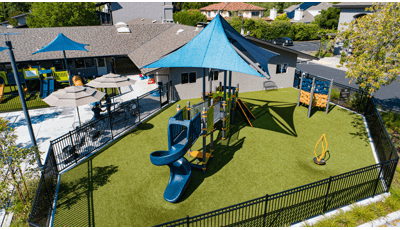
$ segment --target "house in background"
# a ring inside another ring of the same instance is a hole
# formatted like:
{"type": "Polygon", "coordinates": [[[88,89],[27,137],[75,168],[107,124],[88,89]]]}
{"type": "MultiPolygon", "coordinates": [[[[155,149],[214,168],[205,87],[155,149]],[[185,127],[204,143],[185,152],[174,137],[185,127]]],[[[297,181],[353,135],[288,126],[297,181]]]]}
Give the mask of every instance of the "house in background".
{"type": "MultiPolygon", "coordinates": [[[[11,17],[12,19],[16,19],[18,23],[17,27],[15,28],[26,28],[28,27],[26,23],[26,16],[31,13],[27,12],[29,13],[24,13],[11,17]]],[[[2,26],[10,28],[10,27],[13,28],[13,26],[8,22],[10,21],[5,21],[0,23],[0,26],[2,26]]]]}
{"type": "MultiPolygon", "coordinates": [[[[348,29],[348,25],[344,25],[344,23],[349,23],[360,17],[374,13],[371,11],[366,11],[365,9],[372,6],[374,4],[371,2],[344,2],[336,4],[332,6],[340,9],[340,15],[338,29],[340,31],[348,29]]],[[[336,43],[334,49],[334,54],[337,55],[341,53],[343,47],[343,43],[336,43]]]]}
{"type": "MultiPolygon", "coordinates": [[[[297,5],[293,5],[284,10],[284,11],[287,15],[288,18],[291,19],[290,22],[295,23],[297,22],[310,23],[314,21],[314,17],[320,14],[322,10],[326,10],[330,7],[332,7],[332,4],[328,2],[306,2],[297,5]]],[[[278,14],[276,9],[271,9],[270,14],[270,19],[275,20],[275,19],[278,14]]]]}
{"type": "Polygon", "coordinates": [[[234,12],[238,15],[239,11],[243,11],[243,17],[246,18],[262,18],[265,10],[267,9],[260,7],[254,5],[241,2],[222,2],[220,3],[214,4],[204,7],[200,9],[201,13],[207,16],[207,20],[210,21],[215,17],[218,11],[220,11],[221,16],[225,18],[226,17],[230,17],[232,16],[232,12],[234,12]]]}
{"type": "Polygon", "coordinates": [[[143,18],[160,21],[161,23],[168,22],[173,22],[173,2],[111,2],[110,9],[105,7],[104,10],[106,11],[110,10],[112,13],[112,19],[114,23],[123,22],[127,22],[133,19],[139,18],[143,18]]]}

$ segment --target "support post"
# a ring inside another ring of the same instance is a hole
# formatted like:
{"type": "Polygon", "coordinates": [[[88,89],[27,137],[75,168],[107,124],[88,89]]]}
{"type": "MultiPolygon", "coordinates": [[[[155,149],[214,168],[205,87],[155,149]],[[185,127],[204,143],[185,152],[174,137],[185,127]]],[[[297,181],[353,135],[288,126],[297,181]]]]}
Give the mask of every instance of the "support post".
{"type": "MultiPolygon", "coordinates": [[[[213,123],[213,127],[211,128],[210,135],[210,160],[214,159],[213,158],[213,151],[214,153],[213,144],[213,137],[214,125],[214,121],[213,123]]],[[[214,101],[215,100],[211,99],[211,103],[209,109],[215,110],[214,109],[214,101]]],[[[214,119],[213,117],[212,119],[214,119]]],[[[215,111],[214,112],[215,114],[215,111]]]]}
{"type": "Polygon", "coordinates": [[[75,151],[75,147],[72,136],[71,131],[69,131],[69,133],[71,144],[72,145],[71,148],[72,148],[75,160],[75,163],[77,163],[77,155],[75,153],[76,149],[75,151]]]}
{"type": "Polygon", "coordinates": [[[232,71],[229,71],[229,88],[228,97],[231,98],[231,87],[232,75],[232,71]]]}
{"type": "Polygon", "coordinates": [[[326,110],[326,114],[328,114],[329,108],[330,99],[333,86],[333,79],[331,79],[331,81],[329,91],[327,102],[326,110]]]}
{"type": "Polygon", "coordinates": [[[300,78],[300,87],[299,91],[298,100],[297,107],[299,107],[300,103],[300,99],[301,95],[302,85],[303,79],[305,75],[305,73],[302,73],[300,76],[301,80],[300,78]]]}
{"type": "Polygon", "coordinates": [[[204,93],[206,93],[205,86],[205,68],[203,68],[203,97],[202,101],[205,102],[205,98],[206,94],[204,93]]]}
{"type": "Polygon", "coordinates": [[[377,180],[375,186],[373,194],[372,198],[373,197],[374,198],[377,188],[378,184],[380,180],[380,177],[383,169],[383,165],[381,162],[380,167],[380,168],[377,180]]]}
{"type": "MultiPolygon", "coordinates": [[[[21,102],[25,118],[27,122],[28,129],[31,141],[33,146],[37,146],[37,144],[34,133],[32,127],[32,125],[28,110],[26,104],[24,94],[24,92],[21,86],[18,75],[18,71],[15,60],[14,54],[12,49],[13,49],[11,41],[5,41],[6,47],[8,48],[11,65],[13,70],[14,76],[21,102]]],[[[40,161],[40,156],[38,153],[36,154],[37,162],[39,167],[42,168],[41,159],[40,161]]]]}
{"type": "Polygon", "coordinates": [[[325,213],[327,208],[327,203],[330,189],[332,181],[332,176],[330,176],[328,185],[327,192],[325,198],[325,202],[323,210],[323,213],[325,213]]]}
{"type": "Polygon", "coordinates": [[[313,100],[313,96],[315,88],[315,77],[313,77],[312,87],[311,90],[310,101],[308,109],[308,118],[310,118],[312,108],[313,100]]]}
{"type": "Polygon", "coordinates": [[[266,198],[264,206],[265,206],[264,209],[263,225],[263,227],[266,227],[266,220],[267,208],[269,197],[268,193],[267,195],[266,193],[266,198]]]}
{"type": "Polygon", "coordinates": [[[209,69],[209,82],[210,80],[209,85],[209,94],[208,99],[209,97],[209,103],[212,98],[212,82],[213,78],[212,69],[209,69]]]}
{"type": "Polygon", "coordinates": [[[222,106],[223,104],[223,113],[222,126],[223,124],[222,131],[222,140],[225,140],[226,138],[225,134],[226,136],[226,102],[224,99],[222,106]]]}
{"type": "Polygon", "coordinates": [[[138,116],[138,120],[140,123],[140,111],[139,98],[137,98],[137,104],[138,116]]]}
{"type": "MultiPolygon", "coordinates": [[[[190,101],[188,101],[187,104],[187,120],[188,120],[192,119],[190,117],[190,109],[191,111],[190,106],[190,101]]],[[[188,157],[190,157],[191,150],[191,146],[188,151],[188,157]]],[[[179,104],[178,105],[179,107],[179,104]]]]}
{"type": "Polygon", "coordinates": [[[226,101],[226,87],[227,83],[226,85],[227,81],[227,72],[225,69],[224,74],[224,80],[223,95],[223,100],[226,101]]]}
{"type": "Polygon", "coordinates": [[[206,172],[206,145],[207,127],[207,111],[204,105],[203,108],[202,114],[203,126],[203,159],[202,166],[203,174],[207,173],[206,172]]]}

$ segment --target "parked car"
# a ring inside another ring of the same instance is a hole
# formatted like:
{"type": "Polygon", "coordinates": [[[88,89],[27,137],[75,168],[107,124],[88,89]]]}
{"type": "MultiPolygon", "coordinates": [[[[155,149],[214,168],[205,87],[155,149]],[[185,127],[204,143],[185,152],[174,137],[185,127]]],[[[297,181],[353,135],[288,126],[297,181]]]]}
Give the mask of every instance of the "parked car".
{"type": "Polygon", "coordinates": [[[272,40],[272,43],[277,45],[288,46],[293,46],[293,40],[290,38],[285,37],[282,37],[272,40]]]}

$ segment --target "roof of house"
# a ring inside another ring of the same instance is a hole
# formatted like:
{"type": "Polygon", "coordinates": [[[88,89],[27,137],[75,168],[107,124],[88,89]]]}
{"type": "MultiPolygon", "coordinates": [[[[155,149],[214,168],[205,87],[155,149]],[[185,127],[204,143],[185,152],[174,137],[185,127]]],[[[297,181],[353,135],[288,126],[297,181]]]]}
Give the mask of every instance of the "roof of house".
{"type": "Polygon", "coordinates": [[[222,3],[218,3],[207,6],[200,9],[201,11],[220,10],[230,11],[249,10],[266,10],[265,8],[259,7],[254,5],[241,2],[228,2],[230,3],[224,2],[220,2],[222,3]]]}
{"type": "Polygon", "coordinates": [[[295,5],[292,5],[289,7],[285,9],[284,8],[284,12],[290,12],[296,9],[301,5],[299,4],[295,5]]]}
{"type": "MultiPolygon", "coordinates": [[[[14,48],[14,53],[16,61],[30,61],[60,59],[64,58],[62,52],[49,52],[32,55],[36,51],[47,45],[56,38],[59,33],[62,33],[69,38],[77,42],[90,45],[86,47],[89,52],[79,51],[66,51],[67,58],[90,57],[126,55],[146,42],[174,25],[169,23],[167,24],[133,25],[127,25],[132,33],[127,33],[119,34],[115,26],[92,26],[70,27],[34,28],[9,29],[0,27],[0,33],[6,32],[15,33],[22,33],[19,35],[8,36],[14,48]]],[[[10,62],[9,57],[7,52],[0,52],[0,63],[5,63],[10,62]]]]}
{"type": "MultiPolygon", "coordinates": [[[[163,32],[156,36],[128,54],[128,56],[137,67],[140,68],[155,61],[168,54],[176,50],[184,45],[194,38],[201,30],[194,27],[183,25],[175,24],[163,32]],[[181,29],[185,31],[178,34],[176,32],[181,29]]],[[[147,73],[158,68],[147,68],[145,69],[141,69],[142,73],[147,73]]]]}
{"type": "Polygon", "coordinates": [[[293,18],[295,14],[295,10],[299,8],[300,9],[304,11],[313,6],[320,4],[320,2],[304,2],[301,4],[293,10],[292,11],[287,13],[287,17],[291,19],[293,19],[293,18]]]}
{"type": "Polygon", "coordinates": [[[330,6],[331,8],[333,4],[329,2],[321,2],[320,4],[313,6],[312,6],[306,10],[309,10],[307,11],[312,10],[327,10],[330,6]]]}
{"type": "Polygon", "coordinates": [[[270,47],[275,48],[271,51],[275,51],[275,49],[285,51],[298,55],[299,58],[302,58],[310,60],[319,60],[319,58],[313,56],[296,50],[281,46],[282,45],[275,45],[271,43],[264,40],[259,39],[251,36],[246,35],[245,38],[250,41],[253,42],[259,43],[267,47],[270,47]]]}
{"type": "MultiPolygon", "coordinates": [[[[138,25],[155,24],[165,24],[160,21],[156,20],[155,20],[144,18],[136,18],[131,20],[130,20],[126,22],[124,22],[128,25],[138,25]]],[[[171,22],[170,24],[172,24],[171,22]]]]}
{"type": "Polygon", "coordinates": [[[314,16],[310,13],[308,11],[304,11],[303,13],[303,17],[299,20],[300,22],[309,23],[313,21],[314,21],[314,16]]]}
{"type": "Polygon", "coordinates": [[[333,7],[340,8],[360,8],[371,7],[373,4],[373,2],[343,2],[333,5],[333,7]]]}

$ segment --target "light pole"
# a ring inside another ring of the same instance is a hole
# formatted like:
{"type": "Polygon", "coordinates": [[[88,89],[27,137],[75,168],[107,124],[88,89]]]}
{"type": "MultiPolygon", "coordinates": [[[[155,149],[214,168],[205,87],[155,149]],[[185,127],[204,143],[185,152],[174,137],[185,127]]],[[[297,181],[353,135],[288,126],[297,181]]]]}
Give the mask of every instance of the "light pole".
{"type": "MultiPolygon", "coordinates": [[[[23,92],[20,81],[19,80],[18,74],[18,70],[16,66],[15,59],[12,48],[12,43],[8,39],[8,35],[12,35],[21,34],[19,33],[1,33],[0,35],[5,35],[6,39],[5,43],[7,48],[8,48],[10,59],[14,75],[15,80],[20,98],[25,118],[27,122],[28,129],[31,140],[33,146],[37,146],[37,143],[34,135],[30,118],[26,104],[23,92]]],[[[43,167],[42,166],[40,158],[40,154],[37,154],[36,158],[37,158],[38,165],[41,169],[43,167]]]]}

